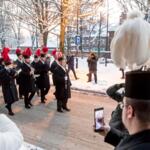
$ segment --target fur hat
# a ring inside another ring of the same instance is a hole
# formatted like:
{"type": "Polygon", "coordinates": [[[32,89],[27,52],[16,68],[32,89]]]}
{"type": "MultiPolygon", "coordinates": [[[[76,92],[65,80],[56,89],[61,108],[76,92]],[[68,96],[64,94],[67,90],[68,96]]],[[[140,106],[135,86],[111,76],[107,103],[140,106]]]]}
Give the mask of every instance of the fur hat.
{"type": "Polygon", "coordinates": [[[53,50],[52,50],[51,54],[52,56],[56,55],[57,50],[55,49],[53,50]]]}
{"type": "Polygon", "coordinates": [[[43,47],[42,50],[43,53],[48,53],[48,47],[43,47]]]}
{"type": "Polygon", "coordinates": [[[30,48],[26,48],[23,52],[22,54],[25,59],[30,58],[30,57],[32,54],[32,52],[30,48]]]}
{"type": "Polygon", "coordinates": [[[129,98],[131,98],[137,100],[149,100],[150,102],[150,72],[148,71],[130,71],[132,72],[128,72],[126,73],[125,90],[125,96],[129,98]]]}
{"type": "Polygon", "coordinates": [[[22,55],[21,50],[22,49],[17,48],[16,51],[16,55],[18,56],[22,55]]]}
{"type": "Polygon", "coordinates": [[[5,65],[7,65],[11,64],[11,60],[8,54],[9,54],[10,50],[8,47],[4,47],[2,51],[1,55],[4,61],[5,65]]]}
{"type": "Polygon", "coordinates": [[[37,49],[35,53],[35,54],[38,58],[41,54],[41,50],[39,49],[37,49]]]}

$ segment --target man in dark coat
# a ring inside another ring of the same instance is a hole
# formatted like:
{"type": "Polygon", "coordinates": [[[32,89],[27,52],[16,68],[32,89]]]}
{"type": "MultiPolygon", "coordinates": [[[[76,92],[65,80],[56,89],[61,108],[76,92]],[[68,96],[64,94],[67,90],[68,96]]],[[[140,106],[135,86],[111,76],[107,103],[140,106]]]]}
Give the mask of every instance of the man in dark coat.
{"type": "Polygon", "coordinates": [[[37,77],[37,85],[41,92],[41,103],[45,103],[46,97],[44,97],[48,94],[50,87],[49,72],[50,69],[49,66],[46,62],[46,55],[42,53],[39,61],[37,64],[37,65],[36,69],[35,74],[39,75],[39,77],[37,77]]]}
{"type": "Polygon", "coordinates": [[[89,73],[87,74],[88,76],[88,82],[91,82],[92,78],[92,74],[94,74],[94,79],[96,84],[97,82],[97,62],[98,60],[95,54],[93,53],[91,53],[87,60],[89,69],[89,73]]]}
{"type": "Polygon", "coordinates": [[[54,71],[57,66],[58,66],[57,57],[57,52],[55,48],[52,52],[52,57],[53,55],[54,59],[50,67],[50,70],[52,74],[53,85],[55,86],[55,80],[54,71]]]}
{"type": "Polygon", "coordinates": [[[31,66],[32,67],[34,68],[34,74],[36,87],[36,91],[38,96],[40,96],[40,89],[39,91],[37,83],[38,77],[40,75],[35,75],[37,71],[38,65],[39,59],[40,61],[41,50],[39,49],[38,48],[35,52],[34,56],[34,60],[32,61],[31,66]]]}
{"type": "Polygon", "coordinates": [[[70,89],[71,83],[67,72],[65,66],[65,61],[63,57],[59,57],[61,58],[58,58],[58,64],[54,71],[55,81],[56,90],[55,94],[57,101],[57,111],[59,112],[63,112],[62,108],[63,109],[67,111],[70,111],[70,109],[68,109],[67,104],[69,98],[71,98],[71,93],[70,89]]]}
{"type": "MultiPolygon", "coordinates": [[[[16,51],[17,59],[14,63],[16,64],[16,70],[17,72],[20,71],[22,63],[22,55],[21,50],[17,48],[16,51]]],[[[20,88],[20,83],[19,74],[16,79],[16,83],[19,85],[18,90],[19,94],[19,98],[22,99],[22,94],[20,88]]]]}
{"type": "Polygon", "coordinates": [[[69,55],[71,56],[67,56],[67,60],[68,68],[68,75],[70,71],[71,69],[73,73],[76,80],[78,79],[75,71],[74,64],[74,55],[69,55]]]}
{"type": "Polygon", "coordinates": [[[150,72],[148,71],[133,71],[126,73],[125,90],[125,97],[122,104],[120,106],[123,110],[122,115],[122,119],[125,126],[128,130],[129,131],[129,135],[123,133],[118,130],[112,128],[107,134],[105,138],[105,141],[115,146],[116,146],[115,150],[149,150],[150,148],[150,97],[150,91],[149,93],[150,85],[150,72]]]}
{"type": "Polygon", "coordinates": [[[5,106],[8,110],[9,115],[13,116],[14,114],[12,110],[12,104],[16,101],[18,101],[18,97],[17,90],[15,83],[16,72],[13,68],[13,66],[10,59],[8,55],[9,49],[10,48],[4,48],[2,52],[2,57],[4,58],[1,58],[0,63],[1,63],[0,66],[0,78],[2,86],[2,91],[4,98],[4,100],[6,104],[6,106],[5,106]]]}
{"type": "Polygon", "coordinates": [[[26,49],[25,50],[23,54],[24,60],[24,61],[22,65],[21,66],[21,71],[19,77],[20,75],[20,85],[21,91],[24,96],[24,100],[25,106],[26,109],[30,109],[32,105],[31,101],[34,95],[35,95],[36,89],[34,75],[34,69],[31,67],[30,62],[30,58],[31,52],[29,51],[32,51],[28,48],[26,49]]]}

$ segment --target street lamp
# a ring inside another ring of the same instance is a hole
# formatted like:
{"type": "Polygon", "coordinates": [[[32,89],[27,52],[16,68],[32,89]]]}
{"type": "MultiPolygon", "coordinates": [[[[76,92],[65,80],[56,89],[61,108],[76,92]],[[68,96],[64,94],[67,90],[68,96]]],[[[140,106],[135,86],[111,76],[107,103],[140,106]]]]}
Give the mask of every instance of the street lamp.
{"type": "MultiPolygon", "coordinates": [[[[106,33],[106,46],[105,50],[108,51],[108,50],[109,46],[108,48],[109,44],[109,36],[108,32],[109,22],[109,0],[107,0],[107,20],[106,33]]],[[[107,57],[105,53],[105,66],[107,66],[107,57]]]]}

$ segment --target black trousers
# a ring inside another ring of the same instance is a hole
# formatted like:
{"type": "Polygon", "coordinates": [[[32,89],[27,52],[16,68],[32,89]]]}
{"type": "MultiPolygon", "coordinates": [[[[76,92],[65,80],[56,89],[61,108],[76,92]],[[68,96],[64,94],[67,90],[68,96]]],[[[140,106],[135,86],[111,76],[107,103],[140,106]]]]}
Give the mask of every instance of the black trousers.
{"type": "Polygon", "coordinates": [[[44,101],[45,100],[45,96],[48,94],[50,87],[50,86],[46,88],[42,88],[40,89],[41,93],[41,101],[44,101]]]}
{"type": "Polygon", "coordinates": [[[20,84],[18,88],[19,94],[19,98],[21,98],[23,94],[22,93],[20,86],[20,84]]]}
{"type": "Polygon", "coordinates": [[[63,108],[67,108],[67,105],[68,99],[57,99],[57,110],[61,110],[63,108]]]}
{"type": "Polygon", "coordinates": [[[10,113],[12,110],[12,104],[14,103],[10,103],[6,104],[6,107],[10,113]]]}
{"type": "Polygon", "coordinates": [[[97,82],[97,72],[95,71],[90,71],[88,75],[88,81],[91,81],[92,79],[92,74],[94,74],[94,79],[96,84],[97,82]]]}
{"type": "Polygon", "coordinates": [[[68,75],[71,69],[74,75],[75,79],[77,79],[76,73],[74,67],[72,68],[73,67],[68,67],[68,75]]]}
{"type": "Polygon", "coordinates": [[[24,100],[25,106],[28,106],[31,102],[31,101],[35,94],[35,92],[30,92],[32,93],[27,92],[29,93],[25,93],[24,96],[24,100]]]}

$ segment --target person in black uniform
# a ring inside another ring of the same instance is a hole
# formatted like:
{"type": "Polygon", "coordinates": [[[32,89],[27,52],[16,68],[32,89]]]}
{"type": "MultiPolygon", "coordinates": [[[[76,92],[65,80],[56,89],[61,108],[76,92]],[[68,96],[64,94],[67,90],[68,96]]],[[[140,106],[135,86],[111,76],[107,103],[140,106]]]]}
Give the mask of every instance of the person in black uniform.
{"type": "Polygon", "coordinates": [[[114,111],[112,112],[111,117],[109,124],[110,126],[123,132],[127,133],[127,130],[124,126],[123,122],[122,121],[122,109],[120,107],[120,103],[122,103],[124,96],[124,91],[125,93],[124,89],[125,85],[124,83],[119,83],[121,84],[115,84],[109,87],[106,91],[107,95],[111,97],[114,100],[118,102],[118,104],[114,111]]]}
{"type": "Polygon", "coordinates": [[[16,73],[15,69],[13,69],[13,66],[9,57],[8,54],[10,50],[9,48],[3,48],[2,55],[3,58],[0,58],[0,78],[2,86],[2,91],[6,105],[5,107],[8,109],[8,114],[12,116],[14,115],[13,111],[12,110],[12,104],[16,101],[18,101],[18,97],[17,90],[15,83],[15,81],[14,81],[17,74],[16,73]]]}
{"type": "Polygon", "coordinates": [[[39,58],[41,54],[41,50],[39,49],[37,49],[34,55],[34,59],[31,64],[31,65],[34,69],[34,73],[36,88],[37,88],[36,91],[37,95],[40,96],[40,92],[38,88],[37,81],[38,75],[35,75],[36,73],[37,68],[38,64],[40,58],[39,58]]]}
{"type": "Polygon", "coordinates": [[[46,62],[46,55],[43,53],[41,53],[41,56],[36,68],[35,74],[39,75],[39,77],[37,77],[37,85],[41,92],[41,103],[45,103],[46,98],[45,96],[47,95],[50,88],[49,72],[50,69],[48,64],[46,62]]]}
{"type": "Polygon", "coordinates": [[[69,78],[68,73],[65,67],[66,64],[64,59],[65,58],[61,57],[59,58],[58,59],[58,64],[54,71],[55,80],[55,84],[56,88],[55,96],[57,100],[57,111],[59,112],[63,112],[63,110],[69,111],[71,110],[67,107],[68,99],[71,98],[71,93],[70,89],[71,83],[69,78]]]}
{"type": "Polygon", "coordinates": [[[53,62],[51,63],[50,70],[52,72],[52,76],[53,84],[55,87],[55,82],[54,71],[57,66],[58,66],[57,59],[57,52],[55,48],[52,52],[52,55],[54,58],[53,62]]]}
{"type": "Polygon", "coordinates": [[[41,54],[41,53],[40,49],[37,49],[34,55],[34,59],[31,64],[31,66],[35,69],[37,65],[38,61],[39,63],[39,58],[41,54]]]}
{"type": "MultiPolygon", "coordinates": [[[[16,71],[19,71],[21,69],[22,61],[22,56],[21,49],[17,48],[16,51],[17,59],[14,63],[16,64],[16,71]]],[[[18,90],[19,94],[19,98],[22,99],[23,98],[22,95],[20,88],[20,81],[19,76],[17,76],[16,81],[17,84],[19,85],[18,90]]]]}
{"type": "MultiPolygon", "coordinates": [[[[122,112],[122,119],[125,126],[129,132],[129,134],[125,134],[116,129],[112,128],[109,130],[107,130],[108,132],[105,138],[105,142],[107,142],[113,145],[114,145],[116,150],[149,150],[150,148],[150,97],[150,91],[149,93],[150,85],[150,72],[148,71],[132,71],[126,73],[125,82],[125,97],[120,107],[123,111],[122,112]]],[[[106,129],[105,126],[104,129],[106,129]]]]}
{"type": "Polygon", "coordinates": [[[26,49],[25,49],[23,53],[24,61],[21,67],[20,78],[20,87],[22,92],[24,96],[24,98],[25,108],[27,109],[31,108],[32,104],[31,101],[34,95],[35,95],[36,89],[34,75],[34,69],[31,67],[30,62],[30,58],[31,54],[32,54],[30,49],[28,48],[26,49]]]}

